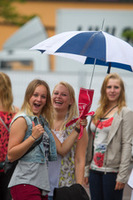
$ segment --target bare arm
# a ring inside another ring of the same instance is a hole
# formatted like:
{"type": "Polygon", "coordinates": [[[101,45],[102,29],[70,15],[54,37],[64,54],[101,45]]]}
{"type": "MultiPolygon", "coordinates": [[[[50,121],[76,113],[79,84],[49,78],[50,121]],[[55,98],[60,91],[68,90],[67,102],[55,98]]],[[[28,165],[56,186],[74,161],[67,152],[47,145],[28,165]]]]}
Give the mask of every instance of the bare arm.
{"type": "Polygon", "coordinates": [[[74,130],[73,130],[69,137],[67,137],[65,141],[62,143],[60,142],[54,133],[53,134],[56,144],[56,146],[58,154],[62,155],[60,156],[65,156],[70,150],[74,144],[75,141],[78,137],[78,133],[74,130]]]}
{"type": "Polygon", "coordinates": [[[23,156],[32,145],[35,141],[34,138],[38,139],[43,133],[44,131],[43,127],[39,124],[39,125],[33,127],[32,132],[33,137],[31,136],[29,136],[24,142],[23,140],[27,129],[27,125],[25,119],[23,117],[19,117],[19,118],[15,120],[11,126],[9,139],[8,150],[8,158],[10,162],[12,162],[18,159],[23,156]]]}
{"type": "MultiPolygon", "coordinates": [[[[53,132],[53,134],[56,144],[57,151],[61,156],[65,156],[70,150],[74,144],[76,139],[78,138],[79,134],[75,129],[74,129],[71,134],[67,137],[63,143],[61,143],[55,135],[53,132]]],[[[79,128],[80,128],[80,125],[80,124],[83,125],[85,128],[87,124],[87,120],[85,119],[82,120],[81,120],[79,125],[79,121],[76,126],[76,127],[79,128]]]]}
{"type": "Polygon", "coordinates": [[[83,184],[84,184],[84,173],[85,165],[86,151],[88,143],[88,137],[86,129],[84,129],[84,132],[82,138],[79,140],[78,140],[76,148],[75,161],[75,171],[76,183],[83,184]]]}

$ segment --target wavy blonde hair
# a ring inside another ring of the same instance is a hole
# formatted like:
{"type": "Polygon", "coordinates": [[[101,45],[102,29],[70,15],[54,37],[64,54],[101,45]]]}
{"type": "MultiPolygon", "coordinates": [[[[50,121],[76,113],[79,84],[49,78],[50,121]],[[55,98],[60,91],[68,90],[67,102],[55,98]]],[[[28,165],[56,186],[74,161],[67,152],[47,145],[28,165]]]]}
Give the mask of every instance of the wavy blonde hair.
{"type": "Polygon", "coordinates": [[[33,94],[35,90],[38,86],[43,85],[45,88],[46,86],[47,92],[47,96],[46,103],[41,112],[41,115],[46,118],[46,119],[49,123],[51,127],[52,121],[51,113],[52,109],[51,98],[50,90],[48,85],[45,81],[38,79],[34,79],[34,80],[30,82],[26,90],[23,105],[22,103],[21,111],[25,111],[27,115],[28,115],[32,116],[33,114],[33,113],[30,106],[29,101],[33,94]]]}
{"type": "Polygon", "coordinates": [[[11,81],[8,75],[2,72],[0,72],[0,99],[2,104],[5,111],[12,112],[13,110],[13,105],[12,107],[13,101],[13,97],[12,88],[11,81]]]}
{"type": "Polygon", "coordinates": [[[99,106],[96,111],[95,114],[94,118],[93,119],[93,120],[95,124],[98,120],[99,119],[104,116],[104,114],[106,111],[108,104],[109,101],[106,94],[106,90],[109,79],[119,80],[121,89],[120,95],[118,101],[118,111],[119,113],[122,108],[122,107],[126,106],[125,90],[124,82],[123,81],[120,76],[116,73],[110,73],[112,74],[108,74],[105,78],[102,85],[101,90],[101,95],[98,105],[99,103],[99,106]]]}
{"type": "Polygon", "coordinates": [[[74,115],[76,117],[78,116],[78,112],[77,105],[75,97],[75,92],[73,88],[69,83],[62,81],[58,83],[54,88],[53,93],[55,89],[58,85],[62,84],[61,85],[65,86],[68,90],[70,98],[70,101],[74,102],[70,105],[69,106],[68,111],[68,115],[66,119],[66,121],[65,119],[60,129],[61,130],[62,130],[66,127],[65,126],[67,123],[68,122],[73,119],[74,115]]]}

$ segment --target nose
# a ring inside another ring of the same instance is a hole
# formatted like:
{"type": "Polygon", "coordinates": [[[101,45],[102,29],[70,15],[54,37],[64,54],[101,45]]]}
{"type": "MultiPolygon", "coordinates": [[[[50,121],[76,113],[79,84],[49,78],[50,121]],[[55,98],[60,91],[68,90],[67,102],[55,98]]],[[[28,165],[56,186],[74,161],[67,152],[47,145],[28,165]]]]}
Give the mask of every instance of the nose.
{"type": "Polygon", "coordinates": [[[41,96],[38,96],[37,99],[39,101],[41,101],[41,96]]]}
{"type": "Polygon", "coordinates": [[[61,94],[59,93],[58,92],[57,97],[61,97],[61,94]]]}
{"type": "Polygon", "coordinates": [[[114,92],[114,89],[116,88],[112,87],[111,88],[111,92],[114,92]]]}

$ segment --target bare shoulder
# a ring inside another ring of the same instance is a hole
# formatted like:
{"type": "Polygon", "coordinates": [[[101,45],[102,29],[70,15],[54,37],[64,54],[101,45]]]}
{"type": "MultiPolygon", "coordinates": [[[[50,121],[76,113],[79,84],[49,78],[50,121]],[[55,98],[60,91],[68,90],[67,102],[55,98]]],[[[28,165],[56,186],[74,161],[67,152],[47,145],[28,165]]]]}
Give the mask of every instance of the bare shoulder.
{"type": "Polygon", "coordinates": [[[25,119],[23,119],[25,118],[21,116],[17,118],[13,121],[13,122],[11,126],[11,128],[18,127],[20,129],[21,128],[26,129],[27,128],[27,124],[25,119]]]}

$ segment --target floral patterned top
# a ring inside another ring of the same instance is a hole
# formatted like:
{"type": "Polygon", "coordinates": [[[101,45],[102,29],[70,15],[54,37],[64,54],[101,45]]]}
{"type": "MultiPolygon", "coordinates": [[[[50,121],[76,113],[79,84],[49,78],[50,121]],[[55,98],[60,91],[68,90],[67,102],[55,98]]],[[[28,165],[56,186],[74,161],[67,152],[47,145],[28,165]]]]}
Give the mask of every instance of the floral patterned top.
{"type": "MultiPolygon", "coordinates": [[[[1,121],[0,122],[0,162],[6,161],[5,160],[7,152],[8,143],[9,137],[9,133],[8,131],[1,121]]],[[[0,116],[1,118],[4,122],[9,129],[9,126],[15,114],[16,113],[12,113],[0,111],[0,116]]],[[[4,170],[0,170],[1,173],[4,170]]]]}
{"type": "MultiPolygon", "coordinates": [[[[49,162],[48,170],[49,170],[50,188],[51,192],[50,190],[49,196],[53,196],[53,192],[55,187],[57,187],[70,186],[76,182],[75,179],[75,169],[74,160],[75,156],[76,142],[75,143],[69,152],[63,157],[58,154],[58,158],[57,161],[55,161],[49,162]]],[[[64,142],[66,138],[70,135],[73,130],[75,126],[75,124],[73,124],[66,128],[66,126],[62,131],[58,131],[52,130],[53,132],[62,144],[64,142]]]]}
{"type": "MultiPolygon", "coordinates": [[[[99,120],[98,123],[97,128],[92,121],[91,126],[92,133],[94,134],[94,149],[93,158],[91,163],[90,168],[91,169],[99,171],[105,171],[105,167],[103,167],[104,158],[107,146],[107,139],[108,135],[112,122],[114,118],[115,117],[110,117],[112,118],[104,118],[99,120]]],[[[106,168],[106,171],[109,172],[117,172],[118,170],[110,168],[106,168]]]]}
{"type": "MultiPolygon", "coordinates": [[[[75,143],[69,152],[63,157],[62,156],[61,165],[60,172],[59,183],[59,187],[68,186],[69,186],[75,183],[75,167],[74,163],[75,153],[76,143],[75,143]]],[[[63,138],[63,143],[65,139],[70,135],[73,130],[75,126],[75,125],[76,124],[72,125],[66,128],[64,128],[63,133],[64,131],[63,138]]]]}

